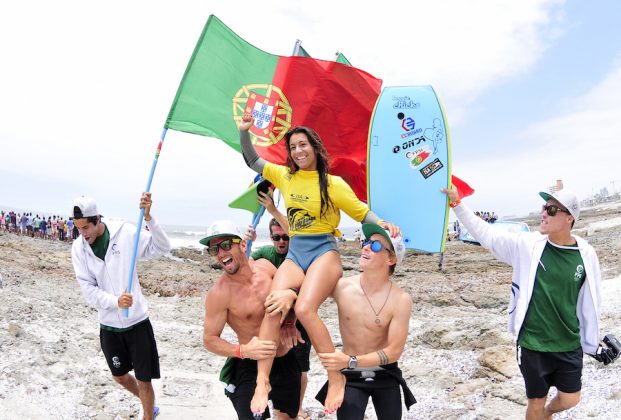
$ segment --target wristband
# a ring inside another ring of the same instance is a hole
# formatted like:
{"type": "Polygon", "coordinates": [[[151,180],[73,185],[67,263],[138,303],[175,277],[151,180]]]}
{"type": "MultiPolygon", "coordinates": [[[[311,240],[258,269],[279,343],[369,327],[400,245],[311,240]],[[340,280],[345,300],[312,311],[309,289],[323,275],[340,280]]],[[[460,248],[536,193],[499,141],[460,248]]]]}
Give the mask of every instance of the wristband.
{"type": "Polygon", "coordinates": [[[455,201],[450,203],[449,205],[452,209],[453,208],[459,205],[460,203],[461,205],[461,200],[459,199],[455,201]]]}
{"type": "Polygon", "coordinates": [[[237,345],[235,348],[235,356],[238,358],[243,359],[243,358],[241,350],[241,345],[237,345]]]}

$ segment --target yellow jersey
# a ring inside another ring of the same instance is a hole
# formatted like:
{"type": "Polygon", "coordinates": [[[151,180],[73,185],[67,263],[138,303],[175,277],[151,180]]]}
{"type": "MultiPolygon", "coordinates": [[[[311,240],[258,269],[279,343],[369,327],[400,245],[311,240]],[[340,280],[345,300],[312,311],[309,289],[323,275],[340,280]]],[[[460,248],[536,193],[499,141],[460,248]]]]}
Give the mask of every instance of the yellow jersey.
{"type": "Polygon", "coordinates": [[[328,194],[335,208],[329,208],[321,217],[321,197],[319,183],[319,173],[315,170],[309,171],[299,170],[291,175],[289,167],[266,162],[263,171],[263,177],[273,183],[281,192],[285,202],[290,236],[309,234],[334,234],[340,222],[340,210],[342,210],[353,219],[360,222],[364,219],[369,210],[367,205],[359,200],[349,185],[339,176],[328,175],[328,194]]]}

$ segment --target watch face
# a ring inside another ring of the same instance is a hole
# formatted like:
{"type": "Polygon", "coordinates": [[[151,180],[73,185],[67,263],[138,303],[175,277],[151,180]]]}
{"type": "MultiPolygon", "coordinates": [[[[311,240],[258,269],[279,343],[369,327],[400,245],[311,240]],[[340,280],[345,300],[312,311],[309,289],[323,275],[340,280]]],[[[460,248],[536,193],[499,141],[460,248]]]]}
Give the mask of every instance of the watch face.
{"type": "Polygon", "coordinates": [[[355,369],[357,366],[357,358],[354,356],[350,356],[350,359],[348,364],[348,368],[351,369],[355,369]]]}

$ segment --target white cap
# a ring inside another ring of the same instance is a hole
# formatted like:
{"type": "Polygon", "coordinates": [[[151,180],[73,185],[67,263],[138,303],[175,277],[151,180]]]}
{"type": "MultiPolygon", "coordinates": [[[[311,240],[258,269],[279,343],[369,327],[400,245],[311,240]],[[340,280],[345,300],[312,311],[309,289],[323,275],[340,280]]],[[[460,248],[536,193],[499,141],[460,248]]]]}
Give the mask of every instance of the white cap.
{"type": "Polygon", "coordinates": [[[239,228],[232,222],[228,220],[217,220],[211,224],[208,228],[206,233],[206,237],[198,241],[203,245],[208,246],[211,239],[219,237],[227,237],[232,236],[237,237],[241,239],[243,238],[242,234],[239,228]]]}
{"type": "Polygon", "coordinates": [[[544,192],[540,192],[539,194],[543,199],[547,201],[551,199],[555,200],[559,203],[566,208],[576,221],[579,219],[580,211],[580,206],[579,201],[576,195],[570,191],[564,190],[557,191],[552,194],[544,192]]]}
{"type": "Polygon", "coordinates": [[[74,219],[78,219],[90,217],[95,216],[99,216],[99,214],[96,203],[94,199],[90,197],[83,196],[74,200],[72,212],[74,219]]]}
{"type": "Polygon", "coordinates": [[[403,238],[401,234],[394,238],[381,226],[377,224],[371,223],[367,223],[362,225],[362,230],[365,236],[368,240],[373,234],[379,234],[383,236],[392,246],[396,256],[397,260],[397,264],[401,263],[405,255],[405,247],[403,242],[403,238]]]}

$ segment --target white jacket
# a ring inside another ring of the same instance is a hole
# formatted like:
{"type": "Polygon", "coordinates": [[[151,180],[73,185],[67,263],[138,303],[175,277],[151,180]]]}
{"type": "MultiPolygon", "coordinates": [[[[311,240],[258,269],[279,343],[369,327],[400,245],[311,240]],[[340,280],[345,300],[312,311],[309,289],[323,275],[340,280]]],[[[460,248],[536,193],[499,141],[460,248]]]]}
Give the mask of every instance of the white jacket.
{"type": "MultiPolygon", "coordinates": [[[[80,235],[72,247],[72,261],[77,280],[87,303],[95,307],[98,311],[100,324],[117,328],[126,328],[144,320],[148,317],[148,304],[142,293],[135,268],[133,274],[132,287],[133,303],[129,310],[129,316],[125,318],[122,311],[118,306],[118,298],[127,287],[136,226],[123,221],[105,222],[110,234],[110,240],[104,261],[95,256],[89,244],[80,235]]],[[[137,259],[151,259],[156,258],[170,251],[170,243],[165,233],[155,219],[151,218],[150,222],[145,222],[150,231],[141,230],[137,253],[137,259]]]]}
{"type": "MultiPolygon", "coordinates": [[[[547,242],[547,235],[543,235],[538,232],[524,232],[514,233],[497,230],[474,214],[466,205],[462,203],[453,209],[456,215],[472,236],[480,242],[482,246],[490,250],[497,259],[511,265],[513,269],[511,296],[508,310],[509,314],[508,330],[517,338],[526,315],[534,288],[535,278],[539,262],[547,242]]],[[[584,239],[573,235],[584,263],[586,274],[585,283],[579,292],[576,311],[580,326],[581,345],[585,353],[594,354],[599,346],[599,314],[601,299],[601,275],[599,261],[594,249],[584,239]]]]}

